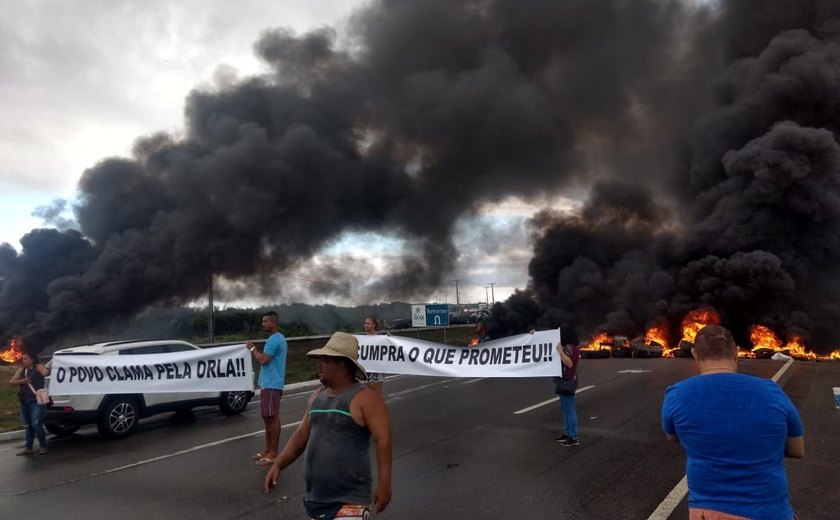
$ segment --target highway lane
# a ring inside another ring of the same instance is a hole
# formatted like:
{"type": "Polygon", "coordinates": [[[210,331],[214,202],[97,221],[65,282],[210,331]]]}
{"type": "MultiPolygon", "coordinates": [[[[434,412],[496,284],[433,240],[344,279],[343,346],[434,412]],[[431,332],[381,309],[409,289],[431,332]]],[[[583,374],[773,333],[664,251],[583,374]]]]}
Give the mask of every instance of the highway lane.
{"type": "MultiPolygon", "coordinates": [[[[408,519],[445,518],[485,519],[490,518],[647,519],[684,476],[684,456],[680,446],[664,442],[658,421],[663,392],[667,386],[696,372],[692,361],[681,359],[608,359],[581,361],[581,386],[592,386],[577,396],[582,445],[564,448],[552,440],[561,433],[560,410],[548,379],[448,379],[408,376],[390,377],[384,386],[394,434],[394,500],[382,518],[408,519]]],[[[283,472],[277,492],[266,496],[260,489],[265,469],[255,467],[248,457],[262,446],[262,430],[257,408],[253,404],[243,416],[228,418],[209,408],[186,419],[168,415],[144,421],[136,434],[120,441],[103,441],[91,427],[70,438],[54,442],[47,457],[14,457],[17,442],[0,445],[0,510],[11,518],[30,510],[34,500],[41,516],[68,518],[302,518],[303,470],[301,460],[283,472]]],[[[839,447],[836,438],[840,417],[831,400],[831,387],[840,385],[840,365],[795,362],[779,381],[799,407],[806,425],[807,459],[788,463],[793,503],[802,518],[834,518],[825,512],[838,510],[839,447]]],[[[302,415],[309,389],[287,393],[282,410],[284,443],[302,415]]],[[[743,361],[739,371],[771,379],[783,364],[769,361],[743,361]]],[[[687,506],[684,497],[666,518],[687,518],[687,506]]]]}

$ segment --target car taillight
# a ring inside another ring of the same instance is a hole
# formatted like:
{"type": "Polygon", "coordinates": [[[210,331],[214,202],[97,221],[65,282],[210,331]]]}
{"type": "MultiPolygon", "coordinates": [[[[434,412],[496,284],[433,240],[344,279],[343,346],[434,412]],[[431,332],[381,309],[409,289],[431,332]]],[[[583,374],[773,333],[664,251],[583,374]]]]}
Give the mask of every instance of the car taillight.
{"type": "Polygon", "coordinates": [[[64,407],[63,408],[63,412],[67,413],[74,412],[74,408],[71,406],[66,406],[64,407]]]}

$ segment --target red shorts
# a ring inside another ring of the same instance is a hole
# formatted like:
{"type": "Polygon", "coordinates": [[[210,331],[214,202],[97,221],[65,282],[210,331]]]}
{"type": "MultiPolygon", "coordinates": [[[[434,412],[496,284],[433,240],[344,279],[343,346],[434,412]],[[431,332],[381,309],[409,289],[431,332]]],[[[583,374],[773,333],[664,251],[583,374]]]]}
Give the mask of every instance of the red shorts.
{"type": "Polygon", "coordinates": [[[283,390],[264,388],[260,392],[260,411],[262,417],[273,417],[279,415],[280,407],[280,402],[283,394],[283,390]]]}

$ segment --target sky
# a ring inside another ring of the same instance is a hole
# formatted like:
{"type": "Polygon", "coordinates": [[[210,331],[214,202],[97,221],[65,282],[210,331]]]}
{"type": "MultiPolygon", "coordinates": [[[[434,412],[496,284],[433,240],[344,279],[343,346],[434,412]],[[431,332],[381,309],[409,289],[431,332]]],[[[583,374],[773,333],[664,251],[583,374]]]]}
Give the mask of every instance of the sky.
{"type": "Polygon", "coordinates": [[[505,300],[498,313],[500,333],[578,321],[582,329],[634,334],[660,319],[677,328],[686,312],[704,304],[719,309],[741,339],[755,323],[828,346],[840,342],[835,324],[840,292],[837,187],[836,66],[840,58],[840,5],[822,0],[635,0],[543,0],[523,9],[518,1],[452,2],[448,0],[259,2],[45,0],[15,4],[0,12],[0,201],[4,217],[0,240],[0,333],[24,333],[29,341],[46,345],[68,328],[80,330],[130,316],[149,306],[197,302],[214,278],[218,306],[291,303],[355,305],[387,301],[454,302],[457,279],[461,301],[505,300]],[[24,251],[13,251],[24,233],[44,223],[59,229],[27,233],[24,251]],[[515,287],[528,290],[507,300],[515,287]]]}
{"type": "MultiPolygon", "coordinates": [[[[269,28],[288,27],[299,33],[325,25],[337,29],[341,41],[342,25],[362,3],[358,0],[316,0],[273,2],[203,0],[129,2],[106,0],[71,1],[56,0],[47,2],[20,2],[0,12],[0,131],[0,204],[4,214],[0,240],[20,249],[19,239],[30,230],[45,225],[38,208],[54,208],[56,200],[68,201],[60,217],[71,220],[77,182],[82,173],[106,157],[128,156],[135,139],[163,130],[177,135],[182,131],[184,98],[193,88],[212,83],[221,77],[245,77],[267,71],[255,56],[252,47],[261,32],[269,28]]],[[[459,279],[460,301],[502,300],[526,284],[530,253],[525,222],[539,205],[574,205],[569,200],[527,201],[511,199],[482,210],[478,221],[459,222],[455,241],[460,253],[454,272],[447,274],[453,283],[429,295],[429,301],[455,303],[455,279],[459,279]],[[503,250],[483,250],[480,235],[471,231],[479,228],[509,235],[503,250]],[[493,298],[485,287],[493,282],[493,298]]],[[[305,264],[284,273],[289,286],[283,297],[308,302],[308,271],[335,255],[353,252],[359,258],[375,264],[385,262],[407,245],[397,236],[344,234],[305,264]]],[[[222,304],[260,304],[238,293],[222,304]]],[[[335,302],[339,304],[362,303],[350,300],[335,302]]]]}

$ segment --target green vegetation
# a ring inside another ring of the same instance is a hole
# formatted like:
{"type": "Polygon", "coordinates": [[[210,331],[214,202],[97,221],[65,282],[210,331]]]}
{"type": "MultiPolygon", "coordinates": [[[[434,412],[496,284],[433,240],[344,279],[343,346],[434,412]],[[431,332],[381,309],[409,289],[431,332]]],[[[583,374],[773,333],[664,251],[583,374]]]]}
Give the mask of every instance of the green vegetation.
{"type": "MultiPolygon", "coordinates": [[[[276,305],[257,308],[214,308],[214,341],[221,342],[240,339],[244,337],[252,338],[261,333],[260,323],[263,312],[271,310],[278,312],[284,333],[288,337],[294,337],[328,333],[338,330],[348,331],[359,330],[365,317],[373,314],[386,323],[395,318],[404,318],[410,315],[409,303],[393,302],[392,303],[350,307],[339,307],[331,305],[309,305],[300,303],[276,305]]],[[[180,307],[153,307],[135,316],[126,324],[121,324],[118,330],[121,337],[128,339],[177,337],[182,338],[192,338],[193,342],[207,342],[209,327],[208,308],[180,307]]],[[[105,335],[103,340],[108,338],[107,331],[100,331],[105,335]]]]}
{"type": "MultiPolygon", "coordinates": [[[[306,356],[306,352],[323,346],[326,342],[326,338],[294,340],[290,341],[287,361],[286,382],[290,384],[314,379],[316,375],[316,367],[314,361],[306,356]]],[[[17,430],[21,428],[19,416],[19,408],[16,389],[7,384],[17,367],[4,365],[0,369],[0,432],[17,430]]],[[[464,346],[468,344],[473,332],[472,326],[443,329],[421,329],[398,332],[394,336],[403,336],[452,345],[464,346]]],[[[240,335],[229,335],[224,339],[218,338],[218,342],[237,341],[244,341],[248,336],[240,335]]],[[[264,338],[268,335],[262,332],[250,336],[252,338],[264,338]]],[[[255,373],[259,369],[255,366],[255,373]]]]}
{"type": "Polygon", "coordinates": [[[11,387],[8,383],[17,369],[17,367],[13,366],[4,365],[0,367],[0,432],[21,429],[21,424],[19,414],[19,404],[16,387],[11,387]]]}

